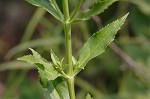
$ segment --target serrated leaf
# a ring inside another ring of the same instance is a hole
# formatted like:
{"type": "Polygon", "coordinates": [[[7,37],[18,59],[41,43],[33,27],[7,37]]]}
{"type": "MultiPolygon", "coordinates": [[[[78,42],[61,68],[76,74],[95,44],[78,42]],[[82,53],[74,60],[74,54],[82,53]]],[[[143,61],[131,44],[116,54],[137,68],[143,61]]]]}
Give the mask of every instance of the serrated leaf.
{"type": "Polygon", "coordinates": [[[41,7],[45,9],[46,10],[57,19],[61,21],[63,20],[63,15],[62,14],[60,15],[53,4],[50,0],[25,0],[28,2],[34,5],[35,6],[41,7]]]}
{"type": "Polygon", "coordinates": [[[53,80],[60,76],[61,76],[59,72],[54,68],[53,64],[52,64],[45,59],[40,56],[42,55],[40,55],[35,51],[33,49],[29,49],[32,51],[33,55],[30,55],[24,56],[20,58],[18,58],[18,60],[25,61],[31,64],[33,64],[37,65],[38,69],[38,71],[40,75],[41,78],[49,80],[53,80]]]}
{"type": "Polygon", "coordinates": [[[51,49],[51,58],[54,64],[57,65],[59,64],[57,63],[61,63],[59,59],[51,49]]]}
{"type": "Polygon", "coordinates": [[[43,86],[44,92],[44,96],[45,94],[46,99],[69,99],[69,96],[68,87],[66,83],[62,78],[59,77],[53,81],[48,81],[46,85],[47,86],[43,86]]]}
{"type": "Polygon", "coordinates": [[[91,94],[87,94],[86,99],[94,99],[89,95],[91,94]]]}
{"type": "Polygon", "coordinates": [[[76,74],[83,69],[84,69],[85,66],[88,62],[89,61],[93,58],[103,53],[108,45],[114,40],[115,36],[115,35],[120,28],[123,24],[124,23],[126,18],[128,15],[127,13],[126,15],[119,19],[113,22],[102,29],[96,33],[88,40],[80,51],[79,56],[79,60],[78,58],[79,65],[77,69],[75,70],[75,74],[76,74]]]}
{"type": "Polygon", "coordinates": [[[19,58],[17,58],[17,60],[26,61],[31,64],[39,63],[38,62],[32,55],[26,55],[24,56],[23,56],[19,58]]]}
{"type": "Polygon", "coordinates": [[[103,1],[98,1],[94,3],[93,4],[91,7],[92,8],[85,11],[82,11],[78,18],[74,21],[76,22],[77,21],[87,20],[91,18],[90,17],[97,15],[101,13],[106,9],[109,7],[107,6],[109,6],[118,0],[101,0],[103,1]]]}

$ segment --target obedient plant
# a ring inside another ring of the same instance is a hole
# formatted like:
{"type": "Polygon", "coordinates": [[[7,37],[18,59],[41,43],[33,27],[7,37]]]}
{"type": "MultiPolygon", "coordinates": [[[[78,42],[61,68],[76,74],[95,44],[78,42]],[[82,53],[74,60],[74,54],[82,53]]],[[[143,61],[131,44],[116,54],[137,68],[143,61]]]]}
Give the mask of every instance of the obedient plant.
{"type": "MultiPolygon", "coordinates": [[[[66,44],[66,54],[65,59],[66,57],[66,62],[64,65],[63,59],[59,59],[54,53],[51,49],[51,56],[52,62],[50,62],[45,59],[39,54],[37,52],[30,48],[30,51],[31,49],[33,55],[27,55],[20,58],[18,58],[18,60],[25,61],[31,64],[35,64],[37,67],[39,73],[40,81],[41,84],[43,88],[45,96],[48,99],[75,99],[74,84],[74,79],[77,74],[83,69],[90,60],[99,55],[103,53],[108,45],[113,41],[117,32],[123,24],[128,14],[127,14],[121,18],[111,23],[95,33],[88,40],[81,49],[77,60],[72,54],[71,30],[71,25],[79,22],[88,20],[92,17],[101,13],[106,9],[113,3],[117,1],[118,0],[98,0],[92,4],[90,8],[84,11],[83,12],[80,8],[83,1],[84,0],[78,0],[78,3],[76,7],[72,13],[70,15],[69,3],[68,5],[68,0],[62,0],[63,11],[60,7],[59,7],[57,3],[61,1],[58,0],[56,3],[56,0],[25,0],[28,2],[36,6],[44,8],[47,11],[64,25],[65,41],[66,41],[65,46],[66,44]]],[[[89,94],[84,98],[88,99],[92,99],[89,94]]],[[[70,1],[73,2],[75,1],[70,1]]]]}

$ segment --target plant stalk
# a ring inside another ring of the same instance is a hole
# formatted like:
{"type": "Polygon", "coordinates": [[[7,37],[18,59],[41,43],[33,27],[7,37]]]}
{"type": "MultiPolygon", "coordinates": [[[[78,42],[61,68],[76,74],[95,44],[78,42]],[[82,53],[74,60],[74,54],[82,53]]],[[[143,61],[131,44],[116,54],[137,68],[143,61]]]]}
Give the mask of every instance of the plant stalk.
{"type": "Polygon", "coordinates": [[[72,60],[72,49],[71,36],[71,25],[69,24],[64,24],[65,37],[66,43],[66,55],[68,67],[68,72],[66,73],[70,76],[74,75],[73,74],[72,60]]]}
{"type": "Polygon", "coordinates": [[[70,77],[68,78],[67,79],[68,89],[69,91],[70,99],[75,99],[74,83],[74,78],[73,74],[74,76],[73,72],[72,57],[72,48],[71,33],[71,24],[69,22],[70,18],[69,11],[68,0],[61,0],[63,1],[63,5],[64,19],[64,30],[65,34],[66,46],[66,57],[68,66],[67,75],[70,77]]]}
{"type": "Polygon", "coordinates": [[[67,82],[69,91],[70,99],[75,99],[75,95],[74,86],[74,77],[67,79],[67,82]]]}
{"type": "Polygon", "coordinates": [[[69,12],[68,0],[62,0],[63,2],[63,6],[64,18],[65,23],[69,21],[70,17],[69,12]]]}

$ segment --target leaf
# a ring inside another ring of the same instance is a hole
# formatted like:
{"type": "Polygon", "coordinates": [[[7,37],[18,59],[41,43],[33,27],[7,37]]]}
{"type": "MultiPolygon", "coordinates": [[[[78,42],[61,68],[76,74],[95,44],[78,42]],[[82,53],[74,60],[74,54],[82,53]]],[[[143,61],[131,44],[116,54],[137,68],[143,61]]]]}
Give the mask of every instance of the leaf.
{"type": "Polygon", "coordinates": [[[66,83],[62,78],[58,77],[57,79],[53,81],[53,83],[56,89],[59,94],[59,95],[61,98],[62,99],[70,99],[69,96],[68,87],[66,83]]]}
{"type": "Polygon", "coordinates": [[[55,7],[51,1],[49,0],[25,0],[28,2],[34,5],[35,6],[41,7],[45,9],[46,10],[51,14],[57,19],[61,21],[63,19],[63,15],[61,15],[63,14],[59,15],[55,7]]]}
{"type": "Polygon", "coordinates": [[[57,65],[61,65],[61,63],[59,59],[51,49],[51,58],[54,64],[57,65]]]}
{"type": "Polygon", "coordinates": [[[90,17],[97,15],[101,13],[106,9],[109,7],[107,6],[109,6],[118,0],[101,0],[103,1],[98,1],[94,3],[93,4],[91,7],[92,8],[85,11],[82,11],[80,15],[79,16],[75,21],[79,21],[86,20],[90,19],[90,17]]]}
{"type": "Polygon", "coordinates": [[[91,98],[90,94],[87,94],[86,99],[94,99],[92,98],[91,98]]]}
{"type": "Polygon", "coordinates": [[[60,76],[59,72],[55,69],[53,65],[45,59],[40,56],[42,55],[40,55],[35,51],[33,49],[29,49],[32,51],[33,55],[30,55],[24,56],[20,58],[18,58],[18,60],[25,61],[31,64],[33,64],[37,65],[39,74],[40,74],[40,76],[42,79],[53,80],[60,76]]]}
{"type": "Polygon", "coordinates": [[[69,96],[68,87],[66,83],[62,78],[59,77],[53,81],[47,81],[49,82],[45,85],[47,86],[43,86],[44,94],[46,98],[47,99],[69,99],[69,96]]]}
{"type": "Polygon", "coordinates": [[[108,45],[114,40],[115,36],[115,35],[120,28],[123,24],[124,23],[126,18],[128,15],[127,13],[126,15],[116,21],[115,21],[112,23],[108,25],[96,33],[88,40],[80,51],[79,56],[79,61],[78,59],[79,65],[77,69],[76,69],[74,73],[76,74],[82,70],[88,62],[89,61],[93,58],[103,53],[108,45]]]}
{"type": "Polygon", "coordinates": [[[17,60],[26,61],[31,64],[34,64],[39,62],[31,55],[26,55],[24,56],[23,56],[17,59],[17,60]]]}

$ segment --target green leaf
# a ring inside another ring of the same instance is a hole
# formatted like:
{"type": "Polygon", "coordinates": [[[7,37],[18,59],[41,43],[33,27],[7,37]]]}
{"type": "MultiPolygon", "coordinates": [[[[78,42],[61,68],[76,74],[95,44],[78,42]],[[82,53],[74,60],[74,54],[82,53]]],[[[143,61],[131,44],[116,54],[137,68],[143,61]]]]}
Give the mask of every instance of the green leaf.
{"type": "Polygon", "coordinates": [[[31,55],[26,55],[24,56],[23,56],[19,58],[16,59],[18,60],[25,61],[31,64],[34,64],[39,62],[31,55]]]}
{"type": "Polygon", "coordinates": [[[114,40],[115,36],[115,35],[120,28],[123,24],[124,23],[126,18],[129,15],[127,14],[124,16],[120,19],[119,19],[108,25],[93,35],[85,44],[81,50],[79,54],[79,61],[78,59],[79,64],[78,68],[75,70],[75,74],[76,74],[82,70],[88,62],[88,61],[97,56],[103,53],[108,45],[114,40]]]}
{"type": "Polygon", "coordinates": [[[91,94],[87,94],[86,99],[94,99],[89,95],[91,94]]]}
{"type": "Polygon", "coordinates": [[[58,12],[53,3],[49,0],[25,0],[28,2],[34,5],[35,6],[41,7],[45,9],[46,10],[51,14],[57,19],[61,21],[63,20],[63,15],[58,13],[58,12]]]}
{"type": "Polygon", "coordinates": [[[67,84],[62,78],[58,77],[57,79],[53,81],[53,86],[54,84],[55,88],[59,94],[59,95],[61,98],[62,99],[70,99],[69,96],[68,88],[67,84]]]}
{"type": "Polygon", "coordinates": [[[103,1],[98,1],[94,3],[93,4],[91,7],[92,8],[82,12],[81,13],[78,18],[79,19],[74,20],[76,21],[79,21],[86,20],[90,19],[90,17],[97,15],[101,13],[106,9],[109,7],[107,6],[109,6],[118,0],[101,0],[103,1]]]}
{"type": "Polygon", "coordinates": [[[53,62],[56,66],[59,65],[61,65],[61,63],[59,59],[51,49],[51,58],[53,62]]]}
{"type": "Polygon", "coordinates": [[[45,85],[47,86],[43,86],[44,92],[46,99],[70,99],[69,96],[68,87],[66,83],[62,78],[59,77],[53,81],[47,81],[49,82],[45,85]]]}
{"type": "Polygon", "coordinates": [[[60,75],[60,74],[55,68],[52,64],[45,59],[40,56],[42,55],[40,55],[35,51],[33,49],[29,49],[32,51],[33,55],[30,55],[24,56],[20,58],[18,58],[18,60],[25,61],[31,64],[33,64],[37,65],[39,74],[40,74],[40,76],[42,79],[53,80],[62,75],[60,75]]]}

